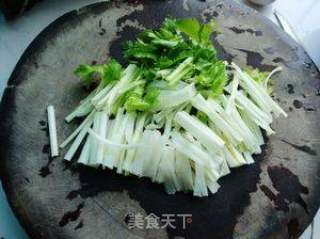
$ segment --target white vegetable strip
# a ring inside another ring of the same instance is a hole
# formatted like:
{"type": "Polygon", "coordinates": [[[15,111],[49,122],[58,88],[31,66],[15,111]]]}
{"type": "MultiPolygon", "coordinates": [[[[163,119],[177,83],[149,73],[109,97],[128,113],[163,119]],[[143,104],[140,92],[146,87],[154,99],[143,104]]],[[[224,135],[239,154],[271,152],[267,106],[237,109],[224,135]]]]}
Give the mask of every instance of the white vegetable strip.
{"type": "MultiPolygon", "coordinates": [[[[127,120],[127,115],[124,114],[124,110],[123,109],[119,109],[117,115],[115,119],[114,128],[111,137],[111,141],[117,143],[122,144],[125,136],[125,127],[127,120]]],[[[108,148],[104,162],[104,165],[110,168],[110,169],[114,169],[112,168],[117,165],[118,161],[120,159],[123,149],[117,148],[111,147],[113,148],[108,148]]]]}
{"type": "Polygon", "coordinates": [[[103,138],[96,133],[91,129],[89,129],[88,132],[89,134],[95,138],[95,139],[104,144],[107,146],[111,147],[115,147],[123,149],[133,149],[143,146],[140,144],[125,144],[115,143],[108,139],[104,138],[103,138]]]}
{"type": "Polygon", "coordinates": [[[146,164],[144,168],[143,169],[143,174],[148,177],[150,177],[153,181],[157,180],[157,174],[159,167],[160,162],[162,157],[163,157],[163,151],[165,146],[168,142],[169,137],[171,132],[172,120],[169,116],[164,127],[164,131],[162,136],[158,130],[154,130],[152,137],[151,135],[152,141],[152,147],[150,144],[150,150],[149,152],[151,153],[150,158],[150,162],[146,164]]]}
{"type": "Polygon", "coordinates": [[[126,143],[132,142],[131,141],[133,137],[135,124],[135,122],[137,117],[136,113],[128,113],[128,117],[127,124],[125,131],[125,139],[126,143]]]}
{"type": "Polygon", "coordinates": [[[108,85],[92,98],[90,101],[91,104],[96,106],[97,109],[99,105],[100,104],[98,104],[101,99],[107,95],[114,85],[114,83],[111,83],[108,85]]]}
{"type": "Polygon", "coordinates": [[[144,161],[145,162],[147,162],[148,158],[147,160],[146,157],[150,156],[150,152],[146,153],[147,148],[146,148],[148,144],[150,144],[152,137],[151,131],[145,130],[147,131],[144,131],[142,136],[141,143],[143,146],[138,148],[134,158],[133,162],[131,163],[130,172],[131,173],[138,176],[143,176],[144,161]]]}
{"type": "Polygon", "coordinates": [[[180,105],[185,102],[190,101],[192,97],[194,97],[197,93],[195,88],[193,84],[190,84],[183,88],[178,90],[163,90],[161,91],[159,97],[158,95],[159,105],[158,109],[164,109],[174,107],[180,105]]]}
{"type": "Polygon", "coordinates": [[[86,118],[78,127],[60,146],[60,148],[63,148],[71,142],[79,133],[82,129],[88,122],[92,122],[93,121],[94,113],[95,115],[95,110],[93,110],[86,118]]]}
{"type": "Polygon", "coordinates": [[[226,160],[223,156],[223,150],[217,154],[211,149],[209,148],[207,148],[207,152],[209,153],[211,158],[210,165],[210,170],[216,171],[212,174],[217,179],[230,173],[230,169],[229,168],[226,160]]]}
{"type": "Polygon", "coordinates": [[[184,112],[180,112],[176,114],[175,121],[194,136],[200,142],[208,148],[213,147],[218,149],[223,147],[225,142],[208,127],[196,118],[189,115],[188,113],[184,112]]]}
{"type": "MultiPolygon", "coordinates": [[[[107,108],[110,112],[111,111],[113,104],[116,100],[119,94],[119,90],[120,91],[131,81],[135,79],[131,78],[134,76],[136,71],[137,71],[137,66],[131,64],[131,65],[128,66],[124,72],[123,76],[117,83],[110,91],[107,96],[108,96],[107,100],[106,101],[106,110],[107,108]]],[[[98,105],[100,103],[99,101],[98,105]]]]}
{"type": "Polygon", "coordinates": [[[265,114],[265,116],[264,117],[264,112],[259,109],[259,108],[255,106],[253,102],[252,102],[248,99],[240,92],[238,92],[238,95],[237,99],[238,101],[240,106],[249,114],[251,119],[258,125],[262,128],[265,129],[268,135],[273,134],[274,132],[270,127],[270,123],[271,123],[270,119],[267,119],[265,114]]]}
{"type": "Polygon", "coordinates": [[[226,176],[226,175],[230,174],[231,171],[230,170],[228,166],[227,160],[223,157],[223,154],[221,157],[221,164],[220,173],[220,177],[226,176]]]}
{"type": "Polygon", "coordinates": [[[277,73],[282,71],[282,67],[280,66],[277,67],[271,71],[265,80],[264,85],[264,86],[267,90],[268,86],[268,83],[272,76],[277,73]]]}
{"type": "MultiPolygon", "coordinates": [[[[90,149],[91,147],[90,153],[89,160],[92,164],[97,165],[97,156],[98,144],[98,140],[96,138],[92,137],[91,138],[90,140],[91,144],[90,149]]],[[[99,134],[100,122],[101,117],[101,112],[97,112],[94,116],[93,123],[93,125],[92,129],[95,133],[99,134]]]]}
{"type": "Polygon", "coordinates": [[[240,84],[246,91],[255,101],[266,113],[270,114],[271,110],[272,112],[272,108],[266,99],[270,96],[265,92],[266,91],[258,87],[259,85],[254,83],[256,82],[246,73],[241,70],[236,64],[232,63],[231,66],[236,70],[239,75],[241,80],[240,84]]]}
{"type": "Polygon", "coordinates": [[[240,114],[242,118],[250,130],[254,135],[258,145],[262,145],[264,144],[264,140],[262,134],[262,133],[259,127],[250,117],[247,113],[242,110],[240,110],[240,114]]]}
{"type": "Polygon", "coordinates": [[[56,122],[55,115],[54,107],[51,105],[47,107],[48,119],[48,125],[49,131],[50,145],[51,157],[55,157],[59,155],[59,150],[57,136],[56,122]]]}
{"type": "Polygon", "coordinates": [[[231,109],[234,105],[235,103],[235,99],[237,94],[239,83],[239,78],[237,73],[236,75],[235,73],[234,78],[231,84],[231,92],[230,92],[231,94],[227,103],[226,107],[225,107],[226,109],[225,110],[226,114],[230,114],[231,110],[231,109]]]}
{"type": "Polygon", "coordinates": [[[181,63],[177,68],[166,77],[166,80],[170,82],[175,82],[177,77],[180,73],[181,72],[191,63],[192,63],[193,59],[192,57],[189,57],[181,63]]]}
{"type": "Polygon", "coordinates": [[[204,167],[205,182],[211,193],[216,193],[217,191],[220,187],[220,186],[217,182],[218,179],[215,174],[212,173],[213,171],[206,167],[205,169],[204,167]]]}
{"type": "Polygon", "coordinates": [[[236,98],[240,105],[241,106],[247,110],[251,114],[259,120],[268,124],[270,124],[272,121],[272,116],[267,114],[259,108],[249,99],[240,91],[239,91],[236,98]]]}
{"type": "Polygon", "coordinates": [[[87,138],[86,142],[81,152],[78,162],[79,163],[86,165],[89,163],[90,151],[90,146],[91,146],[89,138],[87,138]]]}
{"type": "Polygon", "coordinates": [[[154,181],[156,178],[157,172],[161,158],[163,153],[163,149],[165,144],[165,140],[164,138],[158,130],[153,130],[151,135],[152,143],[150,141],[149,146],[150,147],[146,147],[145,154],[145,161],[143,169],[143,175],[144,175],[150,178],[154,181]]]}
{"type": "Polygon", "coordinates": [[[228,164],[230,168],[238,167],[243,165],[246,164],[246,160],[244,159],[242,155],[233,145],[229,144],[225,145],[227,146],[224,152],[225,152],[226,159],[228,164]]]}
{"type": "Polygon", "coordinates": [[[65,160],[70,161],[73,157],[80,145],[82,141],[87,134],[88,131],[91,126],[92,122],[92,120],[89,121],[85,123],[87,124],[84,125],[69,149],[64,158],[65,160]]]}
{"type": "MultiPolygon", "coordinates": [[[[218,179],[220,174],[220,165],[221,163],[218,159],[217,161],[216,153],[213,148],[214,147],[204,147],[204,145],[199,142],[201,141],[196,140],[190,133],[190,137],[192,137],[191,141],[202,150],[206,153],[207,153],[210,159],[211,160],[208,160],[206,165],[206,169],[209,169],[211,173],[214,177],[214,179],[218,179]]],[[[221,149],[219,149],[218,152],[219,154],[221,151],[221,149]]]]}
{"type": "Polygon", "coordinates": [[[178,151],[176,151],[175,159],[176,167],[175,165],[177,179],[181,186],[181,190],[187,191],[193,189],[193,174],[192,169],[190,164],[190,160],[184,155],[178,151]]]}
{"type": "MultiPolygon", "coordinates": [[[[139,142],[141,145],[141,140],[143,133],[143,128],[146,118],[146,114],[141,115],[136,121],[136,123],[133,135],[131,141],[128,143],[132,144],[136,144],[139,142]]],[[[123,167],[125,171],[130,172],[131,170],[131,165],[134,159],[136,154],[136,150],[134,149],[130,149],[132,150],[128,150],[126,156],[123,167]]]]}
{"type": "Polygon", "coordinates": [[[195,167],[195,178],[193,195],[199,197],[208,196],[207,184],[206,183],[204,170],[204,166],[203,166],[196,164],[195,167]]]}
{"type": "Polygon", "coordinates": [[[192,103],[193,106],[199,110],[205,113],[209,118],[217,127],[217,128],[223,132],[225,132],[232,138],[234,142],[239,142],[243,141],[242,137],[218,114],[210,104],[208,100],[207,102],[199,93],[197,96],[193,98],[192,103]]]}
{"type": "Polygon", "coordinates": [[[81,117],[85,116],[91,112],[94,107],[93,106],[89,101],[87,101],[79,106],[75,111],[70,114],[65,118],[66,122],[70,122],[72,120],[77,117],[81,117]]]}
{"type": "Polygon", "coordinates": [[[159,169],[157,177],[157,182],[163,182],[167,193],[170,194],[174,194],[179,187],[179,186],[175,172],[175,153],[174,149],[169,146],[165,146],[163,150],[163,154],[161,158],[159,169]]]}
{"type": "Polygon", "coordinates": [[[97,89],[90,93],[84,100],[80,101],[80,103],[78,107],[65,118],[66,122],[70,122],[76,117],[80,117],[84,116],[88,114],[92,111],[93,107],[93,106],[90,101],[96,94],[100,90],[101,86],[100,84],[97,89]]]}
{"type": "Polygon", "coordinates": [[[123,87],[120,91],[119,89],[119,94],[121,94],[125,93],[130,90],[140,85],[146,84],[145,83],[145,81],[143,80],[138,80],[133,82],[129,84],[127,85],[129,86],[123,87]]]}
{"type": "Polygon", "coordinates": [[[231,126],[233,122],[234,124],[234,128],[237,127],[238,131],[242,136],[244,139],[244,143],[248,149],[249,149],[253,152],[259,151],[260,149],[260,144],[257,144],[257,140],[254,135],[250,130],[241,117],[238,111],[235,107],[235,105],[231,105],[233,106],[230,106],[230,117],[229,122],[231,122],[231,126]]]}
{"type": "Polygon", "coordinates": [[[276,102],[274,102],[272,98],[269,95],[266,88],[264,88],[256,82],[247,74],[241,70],[238,66],[233,63],[232,64],[240,75],[242,80],[240,84],[246,89],[248,94],[252,97],[261,108],[263,110],[267,113],[269,112],[273,112],[277,115],[281,114],[287,117],[287,115],[276,102]],[[241,83],[243,82],[244,84],[241,83]]]}
{"type": "MultiPolygon", "coordinates": [[[[122,169],[124,161],[125,153],[126,151],[123,149],[119,148],[117,149],[116,147],[116,160],[113,166],[117,168],[117,173],[122,173],[122,169]]],[[[119,128],[120,134],[120,135],[118,139],[118,142],[123,143],[125,143],[125,131],[126,123],[128,119],[128,114],[126,114],[124,118],[123,123],[120,129],[119,128]]]]}
{"type": "Polygon", "coordinates": [[[177,132],[173,132],[171,136],[172,136],[171,140],[173,144],[176,149],[177,150],[198,164],[201,165],[208,163],[210,159],[210,156],[199,147],[186,139],[179,133],[177,132]]]}
{"type": "MultiPolygon", "coordinates": [[[[109,119],[106,113],[102,112],[101,111],[99,126],[99,131],[98,129],[99,136],[103,139],[107,138],[106,137],[108,121],[109,119]]],[[[96,158],[97,164],[101,164],[103,163],[103,159],[104,155],[105,145],[101,142],[99,140],[98,145],[97,154],[96,158]]]]}
{"type": "MultiPolygon", "coordinates": [[[[246,145],[250,144],[250,147],[256,145],[253,135],[243,121],[238,113],[237,109],[235,104],[231,104],[229,110],[229,114],[228,114],[223,110],[221,106],[216,103],[214,103],[214,107],[218,107],[221,116],[243,139],[243,143],[246,145]]],[[[220,96],[219,99],[223,105],[224,106],[226,106],[228,102],[228,98],[224,96],[220,96]]],[[[210,104],[214,102],[213,100],[209,100],[210,104]]]]}

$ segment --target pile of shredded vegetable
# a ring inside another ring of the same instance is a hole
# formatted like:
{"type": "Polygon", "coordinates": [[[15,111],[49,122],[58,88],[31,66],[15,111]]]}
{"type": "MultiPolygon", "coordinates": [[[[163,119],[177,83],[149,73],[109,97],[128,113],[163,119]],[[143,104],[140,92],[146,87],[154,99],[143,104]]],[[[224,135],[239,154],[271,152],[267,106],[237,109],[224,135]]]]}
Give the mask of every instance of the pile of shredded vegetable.
{"type": "Polygon", "coordinates": [[[168,194],[172,194],[178,191],[192,191],[195,196],[207,196],[209,192],[214,193],[219,189],[218,179],[230,173],[230,168],[255,163],[252,155],[261,153],[261,147],[264,143],[263,130],[268,135],[275,133],[270,126],[274,117],[287,115],[270,96],[272,90],[269,82],[271,75],[282,69],[276,68],[271,74],[254,70],[243,70],[234,63],[229,64],[218,59],[215,49],[210,38],[216,26],[213,22],[201,24],[195,19],[166,19],[159,29],[142,31],[135,41],[126,42],[123,47],[123,56],[127,63],[126,67],[121,66],[114,58],[104,65],[80,65],[74,73],[83,79],[85,85],[98,85],[85,99],[81,101],[78,107],[66,117],[67,123],[78,117],[83,118],[82,124],[61,144],[62,148],[71,145],[65,155],[65,160],[72,160],[77,150],[81,151],[78,163],[94,167],[100,167],[115,170],[119,174],[150,178],[154,182],[163,183],[168,194]]]}

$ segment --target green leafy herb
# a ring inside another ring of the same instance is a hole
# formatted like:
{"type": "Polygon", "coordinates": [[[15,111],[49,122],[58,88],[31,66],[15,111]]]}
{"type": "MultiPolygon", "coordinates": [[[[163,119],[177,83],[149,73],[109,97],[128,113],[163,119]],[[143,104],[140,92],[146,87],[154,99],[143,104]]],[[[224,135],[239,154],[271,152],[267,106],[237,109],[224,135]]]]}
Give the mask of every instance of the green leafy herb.
{"type": "Polygon", "coordinates": [[[102,73],[101,78],[103,82],[103,83],[107,85],[110,82],[114,81],[118,81],[121,77],[121,76],[123,69],[122,67],[116,60],[112,59],[109,64],[106,64],[101,66],[102,70],[102,73]]]}
{"type": "Polygon", "coordinates": [[[97,68],[94,66],[82,64],[78,66],[74,72],[74,74],[82,78],[85,85],[89,86],[92,82],[93,76],[97,71],[97,68]]]}
{"type": "Polygon", "coordinates": [[[196,77],[196,81],[198,85],[201,90],[210,90],[210,91],[209,95],[214,96],[212,97],[218,96],[222,93],[225,86],[227,82],[228,77],[227,76],[224,62],[219,61],[214,64],[213,64],[206,69],[205,69],[197,76],[196,77]]]}
{"type": "Polygon", "coordinates": [[[123,69],[122,67],[116,60],[112,59],[108,64],[98,65],[88,65],[82,64],[78,66],[74,72],[74,74],[82,78],[85,85],[87,86],[91,84],[94,76],[95,74],[99,75],[103,83],[103,84],[107,85],[110,82],[119,80],[121,76],[123,69]]]}
{"type": "Polygon", "coordinates": [[[209,45],[211,44],[210,37],[216,27],[215,28],[215,23],[216,22],[212,21],[208,24],[200,24],[199,21],[193,18],[189,18],[191,19],[185,19],[177,20],[176,23],[177,26],[180,31],[186,34],[194,41],[200,44],[209,45]]]}
{"type": "Polygon", "coordinates": [[[147,92],[144,96],[144,88],[142,87],[138,87],[131,91],[128,95],[126,101],[124,105],[125,109],[129,112],[140,111],[146,111],[150,110],[157,105],[157,98],[160,92],[160,90],[155,88],[149,88],[147,92]]]}

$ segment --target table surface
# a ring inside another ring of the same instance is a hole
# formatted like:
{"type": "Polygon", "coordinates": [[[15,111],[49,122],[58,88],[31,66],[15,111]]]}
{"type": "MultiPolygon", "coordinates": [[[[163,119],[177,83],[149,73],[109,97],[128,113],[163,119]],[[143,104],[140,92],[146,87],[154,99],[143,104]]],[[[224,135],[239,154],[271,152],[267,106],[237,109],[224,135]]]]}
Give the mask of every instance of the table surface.
{"type": "MultiPolygon", "coordinates": [[[[15,21],[9,23],[5,22],[0,14],[0,97],[1,97],[9,77],[16,64],[23,52],[34,38],[51,22],[66,12],[98,1],[96,0],[79,0],[75,1],[47,0],[37,5],[31,10],[15,21]]],[[[276,10],[283,15],[293,28],[299,40],[318,66],[320,66],[320,42],[318,41],[320,34],[320,28],[317,24],[320,20],[320,16],[318,13],[320,9],[320,2],[317,0],[307,0],[303,1],[297,0],[278,0],[272,5],[256,9],[276,23],[273,13],[276,10]]],[[[4,192],[0,184],[0,218],[2,219],[0,225],[0,238],[13,239],[23,239],[27,237],[19,225],[6,201],[4,192]]],[[[301,237],[301,239],[314,239],[320,237],[320,215],[319,212],[314,221],[301,237]]],[[[240,2],[248,4],[245,0],[237,0],[240,2]]]]}

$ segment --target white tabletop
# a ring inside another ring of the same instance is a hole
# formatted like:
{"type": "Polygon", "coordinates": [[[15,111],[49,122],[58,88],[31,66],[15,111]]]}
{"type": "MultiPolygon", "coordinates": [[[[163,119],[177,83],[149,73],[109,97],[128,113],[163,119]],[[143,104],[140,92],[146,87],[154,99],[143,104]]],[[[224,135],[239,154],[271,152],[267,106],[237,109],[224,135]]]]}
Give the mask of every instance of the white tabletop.
{"type": "MultiPolygon", "coordinates": [[[[23,52],[34,38],[51,22],[66,12],[94,2],[99,2],[96,0],[81,0],[73,1],[51,0],[45,0],[37,5],[30,11],[26,13],[15,21],[7,23],[0,14],[0,98],[2,95],[7,81],[16,64],[23,52]]],[[[316,0],[277,0],[274,4],[266,7],[256,9],[273,21],[275,21],[273,14],[274,10],[279,11],[293,27],[300,41],[316,63],[320,66],[320,14],[317,13],[320,11],[320,1],[316,0]]],[[[0,216],[1,220],[0,227],[0,238],[13,239],[24,239],[28,237],[25,234],[14,217],[7,203],[1,185],[0,187],[0,216]]],[[[314,224],[319,224],[319,226],[309,227],[303,236],[304,239],[311,239],[312,230],[315,233],[320,232],[320,220],[316,220],[314,224]]],[[[239,2],[247,2],[244,0],[236,0],[239,2]]],[[[319,233],[317,237],[313,237],[314,239],[320,237],[319,233]]]]}

